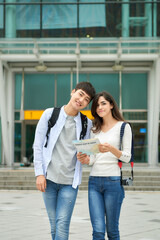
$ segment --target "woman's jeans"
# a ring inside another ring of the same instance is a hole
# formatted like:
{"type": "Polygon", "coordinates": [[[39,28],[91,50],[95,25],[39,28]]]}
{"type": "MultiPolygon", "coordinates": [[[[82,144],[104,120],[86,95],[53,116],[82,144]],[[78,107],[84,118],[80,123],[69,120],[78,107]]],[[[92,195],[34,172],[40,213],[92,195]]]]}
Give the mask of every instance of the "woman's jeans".
{"type": "Polygon", "coordinates": [[[89,193],[88,191],[89,199],[89,208],[91,221],[93,229],[93,240],[104,240],[105,238],[105,228],[107,231],[107,235],[109,240],[120,240],[119,231],[119,221],[121,205],[124,197],[124,191],[123,187],[120,182],[120,177],[116,176],[106,177],[96,177],[90,176],[89,181],[89,193]]]}
{"type": "Polygon", "coordinates": [[[43,193],[43,196],[45,204],[49,219],[51,227],[51,230],[52,240],[68,240],[69,232],[69,227],[72,214],[76,199],[77,195],[78,189],[73,189],[71,185],[57,184],[49,180],[47,180],[47,187],[45,193],[43,193]]]}

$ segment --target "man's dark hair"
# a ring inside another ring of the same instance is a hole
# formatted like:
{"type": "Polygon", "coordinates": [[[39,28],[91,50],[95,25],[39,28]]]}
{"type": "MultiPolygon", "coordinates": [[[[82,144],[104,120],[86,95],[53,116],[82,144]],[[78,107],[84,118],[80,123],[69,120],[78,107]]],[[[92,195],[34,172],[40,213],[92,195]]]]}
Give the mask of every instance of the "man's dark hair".
{"type": "Polygon", "coordinates": [[[95,89],[94,88],[91,83],[87,82],[80,82],[76,85],[75,90],[78,91],[76,90],[81,89],[87,93],[91,98],[91,101],[93,99],[96,93],[95,89]]]}

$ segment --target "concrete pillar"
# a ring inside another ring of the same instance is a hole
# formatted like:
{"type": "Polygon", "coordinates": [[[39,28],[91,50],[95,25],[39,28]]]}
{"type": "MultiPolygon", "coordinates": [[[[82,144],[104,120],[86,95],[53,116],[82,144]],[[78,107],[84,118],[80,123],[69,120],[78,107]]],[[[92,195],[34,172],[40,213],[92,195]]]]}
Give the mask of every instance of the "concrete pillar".
{"type": "Polygon", "coordinates": [[[14,103],[13,98],[14,100],[14,94],[13,79],[12,72],[9,70],[3,70],[3,65],[1,59],[0,62],[0,109],[1,123],[2,143],[3,153],[2,158],[2,164],[4,164],[8,166],[13,166],[14,160],[14,103]]]}
{"type": "Polygon", "coordinates": [[[13,74],[11,70],[10,69],[7,73],[7,109],[8,127],[8,134],[9,148],[9,157],[6,162],[8,166],[13,166],[14,162],[14,87],[13,74]]]}
{"type": "MultiPolygon", "coordinates": [[[[129,4],[122,4],[122,37],[129,37],[129,4]]],[[[128,0],[123,0],[123,2],[127,2],[126,3],[130,1],[128,0]]]]}
{"type": "Polygon", "coordinates": [[[155,167],[158,163],[158,138],[159,124],[159,120],[160,100],[160,85],[159,81],[160,71],[160,58],[158,58],[155,62],[151,71],[149,75],[148,90],[148,154],[148,161],[150,166],[155,167]]]}
{"type": "MultiPolygon", "coordinates": [[[[8,38],[16,38],[16,5],[6,5],[5,20],[6,24],[5,29],[5,37],[8,38]]],[[[15,0],[6,0],[6,3],[14,3],[17,1],[15,0]]]]}
{"type": "Polygon", "coordinates": [[[2,161],[2,150],[1,145],[2,147],[1,136],[1,115],[0,118],[0,165],[2,161]]]}
{"type": "Polygon", "coordinates": [[[2,145],[4,156],[3,154],[4,159],[2,159],[3,164],[4,163],[8,161],[9,157],[9,146],[8,129],[7,112],[7,107],[6,90],[6,86],[4,76],[4,74],[2,62],[0,59],[0,113],[1,117],[2,135],[2,145]]]}

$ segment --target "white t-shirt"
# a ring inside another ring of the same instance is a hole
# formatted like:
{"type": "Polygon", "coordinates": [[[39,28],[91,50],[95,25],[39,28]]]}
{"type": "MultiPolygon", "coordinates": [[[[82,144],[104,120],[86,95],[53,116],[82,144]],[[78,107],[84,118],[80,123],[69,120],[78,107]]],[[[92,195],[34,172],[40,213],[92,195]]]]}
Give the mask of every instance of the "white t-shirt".
{"type": "MultiPolygon", "coordinates": [[[[118,161],[117,157],[110,152],[105,152],[107,153],[99,153],[95,155],[91,155],[90,157],[90,161],[89,165],[92,165],[90,176],[106,176],[104,177],[111,176],[120,176],[120,169],[118,165],[118,161]]],[[[91,131],[91,138],[97,138],[99,139],[101,143],[108,143],[118,149],[119,149],[120,145],[120,129],[123,122],[119,120],[112,128],[106,132],[104,132],[100,131],[100,132],[95,134],[91,131]]],[[[129,124],[126,124],[122,141],[122,154],[120,158],[121,161],[125,162],[129,162],[131,157],[131,149],[132,135],[131,128],[129,124]]]]}

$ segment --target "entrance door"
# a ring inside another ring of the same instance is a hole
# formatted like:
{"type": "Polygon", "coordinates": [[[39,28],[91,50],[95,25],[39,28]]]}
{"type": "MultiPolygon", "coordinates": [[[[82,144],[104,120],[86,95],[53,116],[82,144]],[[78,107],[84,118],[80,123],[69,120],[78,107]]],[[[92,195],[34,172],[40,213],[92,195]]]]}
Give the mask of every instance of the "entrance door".
{"type": "Polygon", "coordinates": [[[33,145],[35,133],[36,125],[37,125],[37,121],[24,121],[24,124],[22,124],[23,128],[22,133],[22,142],[21,157],[21,161],[23,162],[27,160],[29,160],[29,162],[33,163],[33,145]]]}
{"type": "Polygon", "coordinates": [[[26,124],[26,142],[25,144],[26,148],[25,150],[27,159],[31,162],[33,162],[33,146],[34,138],[35,134],[36,124],[32,125],[34,124],[26,124]]]}

